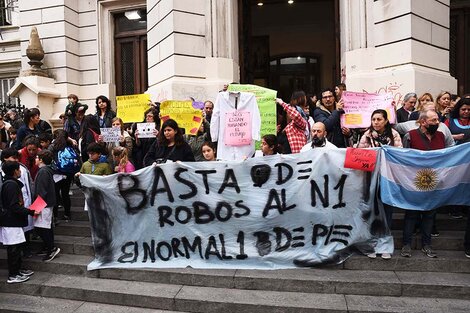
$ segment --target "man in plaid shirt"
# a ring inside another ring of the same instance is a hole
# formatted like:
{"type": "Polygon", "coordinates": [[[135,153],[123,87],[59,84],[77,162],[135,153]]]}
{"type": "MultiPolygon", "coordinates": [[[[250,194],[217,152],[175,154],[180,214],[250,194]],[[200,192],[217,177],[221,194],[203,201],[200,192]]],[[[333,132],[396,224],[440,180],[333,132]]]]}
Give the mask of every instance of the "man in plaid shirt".
{"type": "MultiPolygon", "coordinates": [[[[294,100],[292,104],[286,104],[283,100],[278,98],[276,102],[283,107],[291,121],[284,129],[291,151],[291,153],[299,153],[303,146],[307,143],[307,139],[305,133],[306,128],[307,130],[307,121],[301,114],[302,108],[297,108],[294,100]]],[[[304,101],[306,103],[306,97],[304,101]]]]}

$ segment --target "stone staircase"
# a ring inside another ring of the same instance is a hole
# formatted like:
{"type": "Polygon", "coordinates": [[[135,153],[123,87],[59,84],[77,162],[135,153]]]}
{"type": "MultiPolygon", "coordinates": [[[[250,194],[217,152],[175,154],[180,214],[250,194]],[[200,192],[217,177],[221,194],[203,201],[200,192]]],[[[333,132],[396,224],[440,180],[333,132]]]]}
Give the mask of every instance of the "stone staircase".
{"type": "MultiPolygon", "coordinates": [[[[325,268],[266,271],[256,270],[160,269],[106,269],[88,272],[86,267],[93,257],[87,211],[83,211],[83,196],[79,189],[74,189],[72,216],[74,220],[68,223],[62,221],[55,230],[57,244],[62,251],[59,257],[48,263],[42,262],[39,257],[23,259],[24,267],[36,271],[27,283],[7,285],[6,251],[0,248],[0,312],[225,312],[412,312],[470,312],[470,259],[465,258],[462,248],[466,220],[451,220],[447,214],[438,214],[437,223],[441,235],[432,242],[438,254],[437,260],[428,258],[418,250],[414,250],[412,258],[400,258],[398,249],[391,260],[371,259],[364,256],[353,256],[341,265],[325,268]]],[[[401,248],[401,232],[403,212],[396,212],[393,223],[396,249],[401,248]]],[[[419,249],[419,240],[415,239],[412,248],[419,249]]],[[[32,245],[38,250],[41,243],[36,241],[32,245]]]]}

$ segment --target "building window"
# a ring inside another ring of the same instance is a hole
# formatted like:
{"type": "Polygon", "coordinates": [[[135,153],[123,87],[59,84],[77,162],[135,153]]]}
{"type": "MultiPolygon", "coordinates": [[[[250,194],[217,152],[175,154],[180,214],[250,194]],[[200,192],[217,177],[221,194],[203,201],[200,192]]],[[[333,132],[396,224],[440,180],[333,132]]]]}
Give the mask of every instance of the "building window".
{"type": "Polygon", "coordinates": [[[12,12],[17,1],[18,0],[0,0],[0,26],[5,26],[12,25],[12,12]]]}
{"type": "Polygon", "coordinates": [[[5,105],[9,106],[18,104],[17,103],[17,98],[13,97],[9,97],[7,94],[10,89],[14,86],[16,79],[14,78],[2,78],[4,79],[0,79],[0,105],[6,106],[5,105]]]}

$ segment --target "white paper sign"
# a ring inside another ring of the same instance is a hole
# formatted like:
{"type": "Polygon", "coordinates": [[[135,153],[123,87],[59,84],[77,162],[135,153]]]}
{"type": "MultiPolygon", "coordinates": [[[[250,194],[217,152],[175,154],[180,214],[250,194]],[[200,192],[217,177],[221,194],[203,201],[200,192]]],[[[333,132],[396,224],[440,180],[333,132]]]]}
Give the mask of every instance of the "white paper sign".
{"type": "Polygon", "coordinates": [[[100,128],[100,131],[103,138],[103,142],[107,143],[110,142],[118,142],[120,138],[120,128],[100,128]]]}
{"type": "Polygon", "coordinates": [[[155,138],[154,132],[155,128],[155,123],[137,123],[137,129],[139,133],[138,136],[140,138],[155,138]]]}

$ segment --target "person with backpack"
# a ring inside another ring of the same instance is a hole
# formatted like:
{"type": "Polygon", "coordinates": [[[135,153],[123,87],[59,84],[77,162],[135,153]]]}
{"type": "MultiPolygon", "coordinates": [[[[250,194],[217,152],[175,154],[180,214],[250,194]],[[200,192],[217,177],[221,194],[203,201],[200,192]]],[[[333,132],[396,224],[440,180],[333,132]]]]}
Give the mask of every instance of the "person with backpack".
{"type": "Polygon", "coordinates": [[[54,171],[51,166],[53,159],[53,155],[51,151],[47,150],[43,150],[39,152],[36,160],[39,170],[34,184],[35,188],[35,198],[41,197],[46,203],[46,207],[42,210],[40,215],[34,220],[34,226],[37,233],[41,238],[43,240],[45,256],[43,257],[43,261],[48,262],[54,259],[59,254],[60,248],[54,246],[54,235],[52,225],[53,208],[56,204],[56,198],[53,174],[54,176],[54,171]]]}
{"type": "Polygon", "coordinates": [[[26,241],[22,227],[28,226],[28,217],[40,213],[33,210],[25,208],[21,192],[22,184],[18,179],[21,173],[19,163],[15,161],[5,161],[2,165],[2,170],[5,175],[5,179],[0,188],[0,240],[7,249],[8,277],[7,284],[26,282],[34,272],[30,270],[22,269],[21,245],[26,241]]]}
{"type": "Polygon", "coordinates": [[[74,175],[81,169],[81,163],[79,153],[73,146],[66,131],[62,129],[54,130],[54,140],[49,149],[53,154],[53,158],[57,168],[57,174],[62,175],[62,179],[55,182],[55,189],[57,198],[56,205],[54,208],[54,217],[58,218],[58,204],[62,203],[64,210],[64,214],[63,218],[67,223],[71,218],[71,205],[70,194],[69,194],[74,175]]]}

